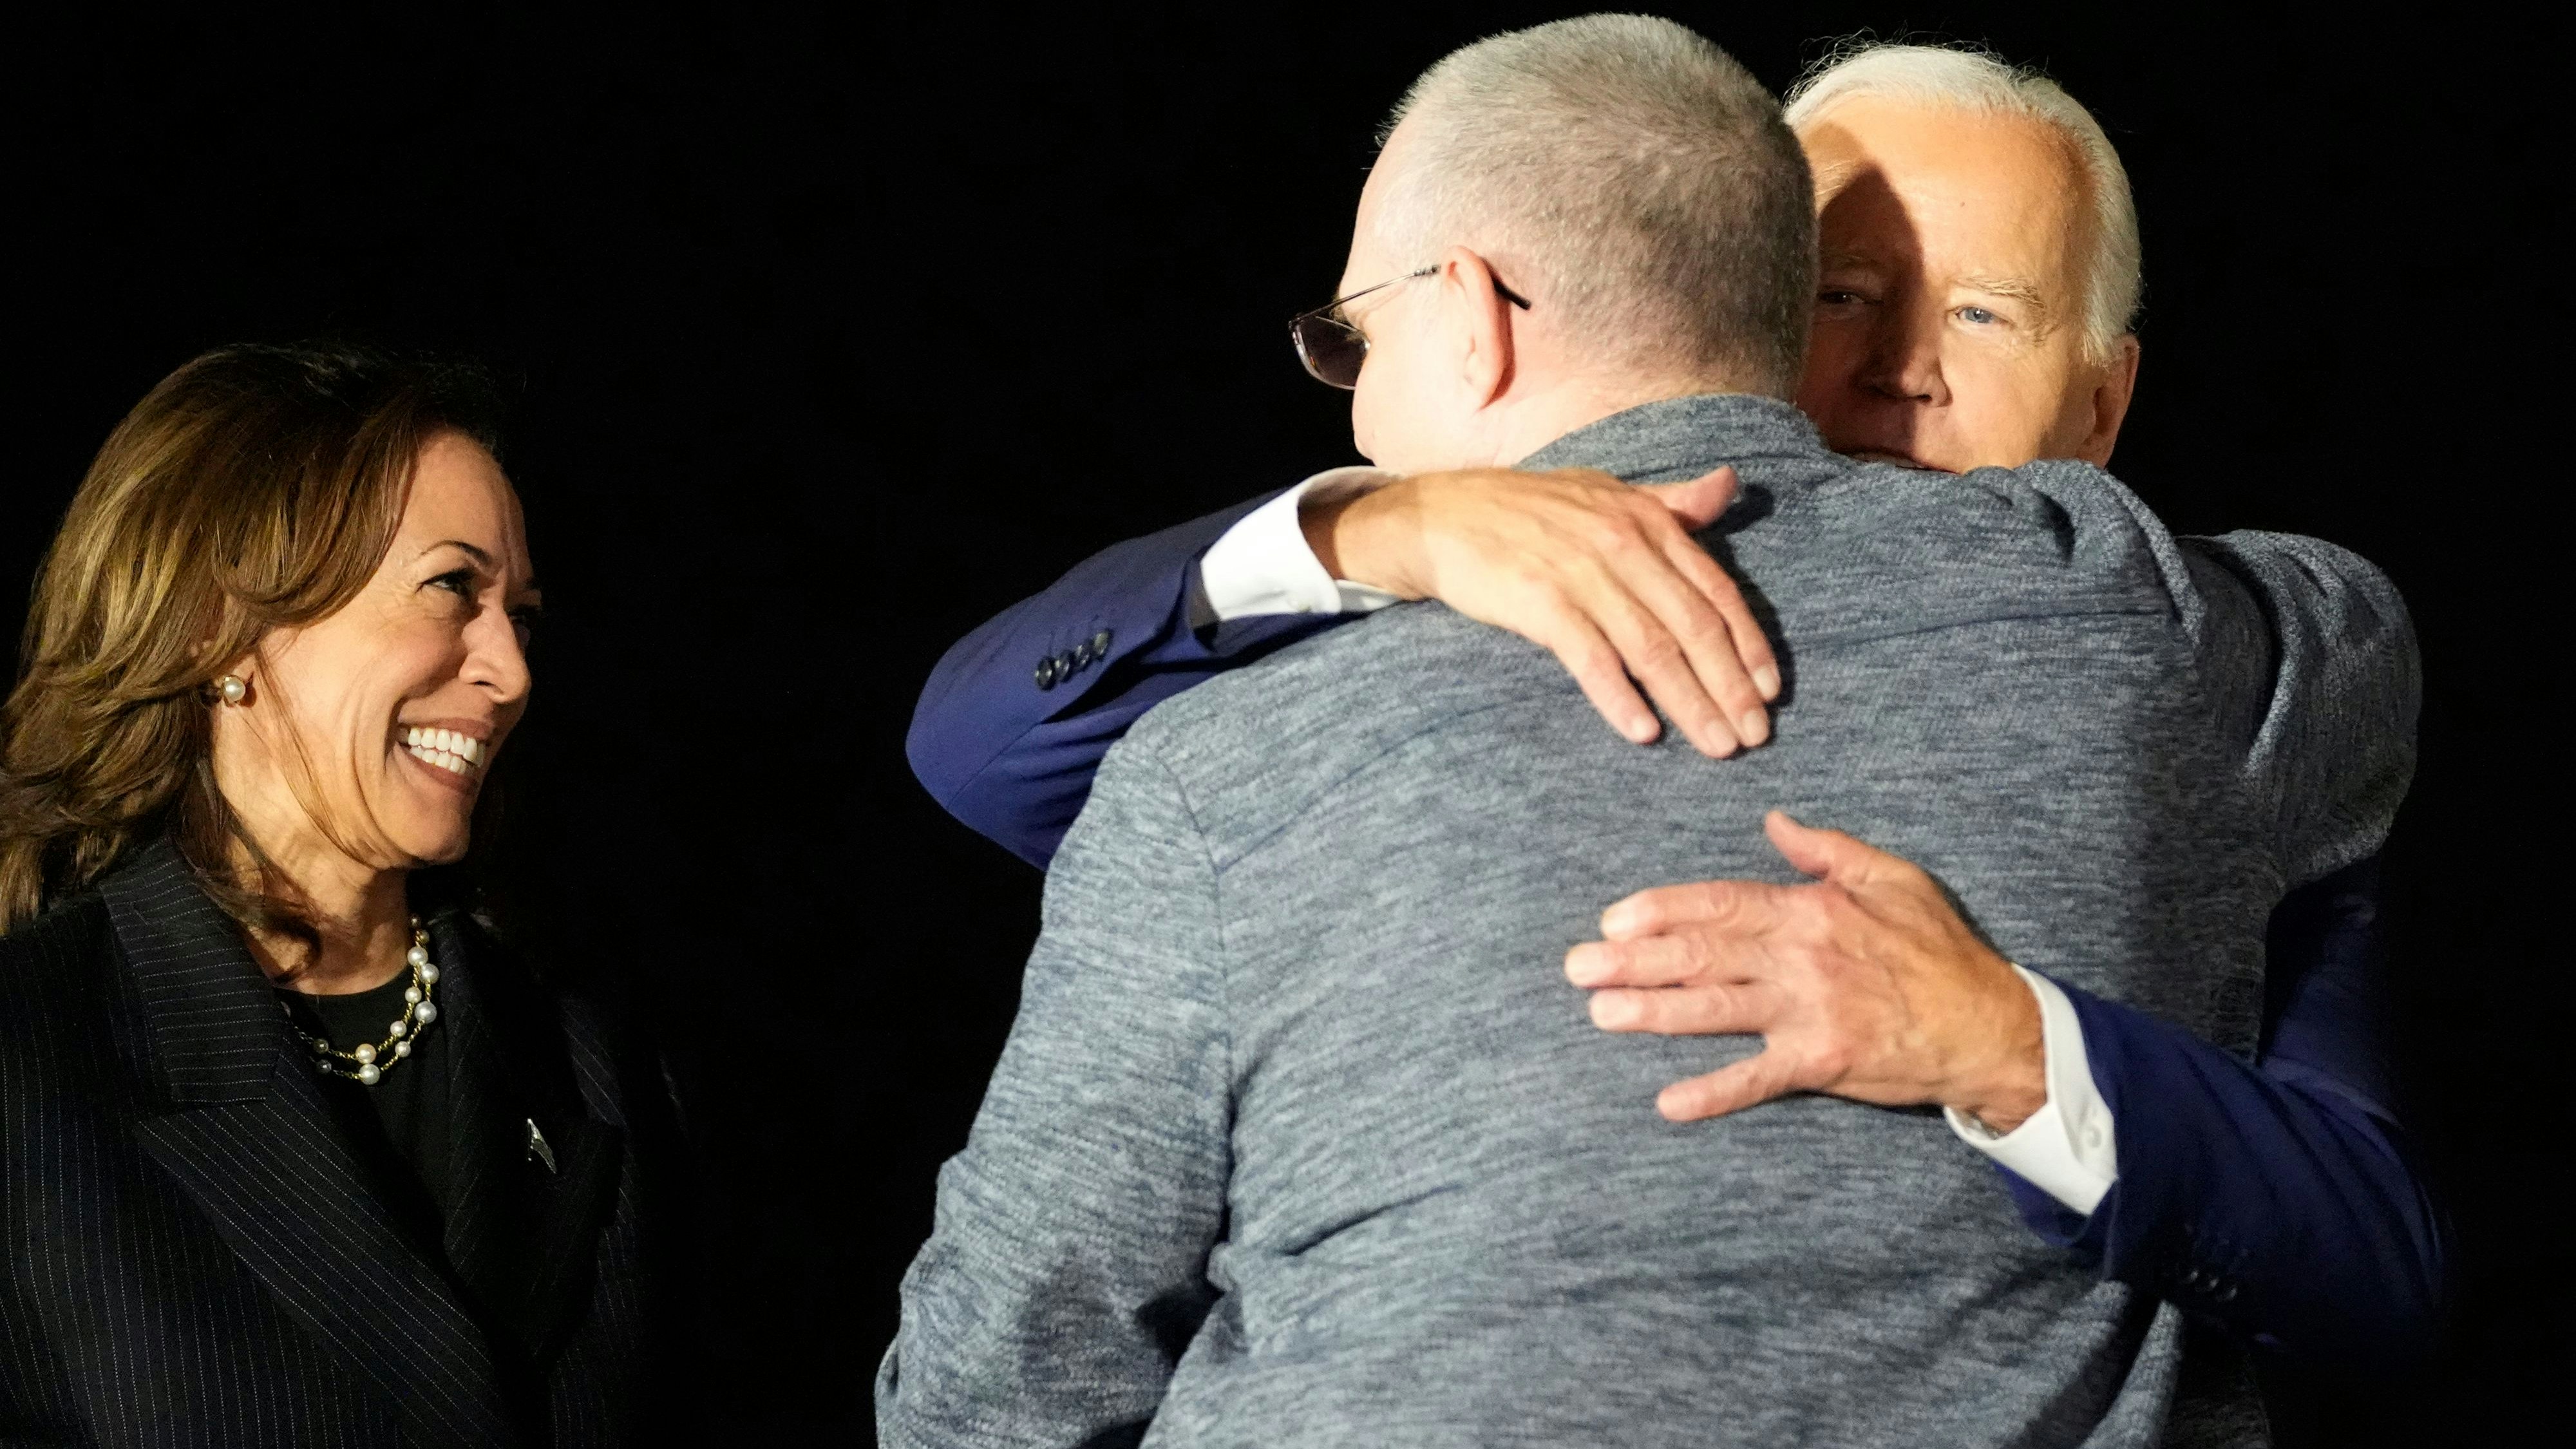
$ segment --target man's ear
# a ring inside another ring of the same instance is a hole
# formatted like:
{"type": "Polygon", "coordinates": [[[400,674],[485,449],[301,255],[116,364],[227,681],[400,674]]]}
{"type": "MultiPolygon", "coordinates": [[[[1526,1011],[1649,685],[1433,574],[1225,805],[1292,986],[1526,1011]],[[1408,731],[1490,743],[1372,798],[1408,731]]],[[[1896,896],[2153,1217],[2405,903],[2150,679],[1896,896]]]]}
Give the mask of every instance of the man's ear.
{"type": "Polygon", "coordinates": [[[1460,381],[1472,407],[1480,409],[1498,400],[1516,377],[1516,340],[1511,303],[1500,293],[1493,273],[1483,258],[1465,247],[1452,247],[1440,258],[1438,283],[1444,328],[1450,333],[1460,381]]]}
{"type": "Polygon", "coordinates": [[[2091,395],[2091,427],[2073,456],[2098,467],[2106,467],[2134,393],[2140,362],[2140,343],[2134,334],[2123,336],[2091,395]]]}

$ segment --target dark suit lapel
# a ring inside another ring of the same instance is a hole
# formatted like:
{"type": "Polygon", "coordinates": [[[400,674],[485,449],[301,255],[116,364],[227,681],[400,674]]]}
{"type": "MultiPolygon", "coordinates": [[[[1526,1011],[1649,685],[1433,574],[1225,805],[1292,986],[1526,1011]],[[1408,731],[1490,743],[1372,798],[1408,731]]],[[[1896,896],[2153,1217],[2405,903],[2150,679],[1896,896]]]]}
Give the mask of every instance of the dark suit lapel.
{"type": "Polygon", "coordinates": [[[447,1217],[446,1244],[450,1260],[480,1304],[541,1370],[588,1298],[600,1232],[612,1208],[622,1153],[622,1132],[591,1117],[571,1076],[557,1015],[511,963],[477,944],[479,934],[441,924],[435,943],[455,1026],[451,1153],[458,1198],[447,1217]],[[543,1141],[542,1151],[531,1139],[531,1126],[543,1141]]]}
{"type": "Polygon", "coordinates": [[[116,935],[143,1006],[166,1108],[137,1125],[145,1148],[286,1308],[399,1407],[414,1440],[459,1445],[503,1445],[511,1440],[507,1413],[484,1338],[436,1266],[422,1257],[374,1195],[291,1038],[265,979],[230,922],[207,900],[173,847],[164,840],[101,883],[116,935]]]}

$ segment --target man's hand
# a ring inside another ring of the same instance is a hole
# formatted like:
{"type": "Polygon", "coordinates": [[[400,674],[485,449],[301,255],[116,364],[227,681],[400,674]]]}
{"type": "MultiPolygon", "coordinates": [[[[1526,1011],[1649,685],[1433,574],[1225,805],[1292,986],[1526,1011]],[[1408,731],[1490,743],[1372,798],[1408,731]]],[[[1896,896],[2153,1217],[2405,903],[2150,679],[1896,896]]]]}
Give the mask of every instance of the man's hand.
{"type": "Polygon", "coordinates": [[[1765,818],[1766,833],[1785,858],[1818,883],[1791,887],[1744,881],[1715,881],[1646,890],[1612,905],[1602,916],[1603,940],[1574,946],[1564,964],[1569,980],[1593,990],[1591,1017],[1604,1030],[1679,1034],[1761,1034],[1764,1050],[1708,1075],[1672,1084],[1657,1099],[1662,1115],[1679,1122],[1723,1115],[1799,1090],[1890,1106],[1930,1103],[1959,1108],[1998,1133],[2013,1129],[2047,1101],[2040,1009],[2027,983],[1968,927],[1925,871],[1839,832],[1811,829],[1774,810],[1765,818]]]}
{"type": "Polygon", "coordinates": [[[1687,483],[1637,488],[1594,470],[1535,473],[1489,469],[1412,476],[1307,510],[1300,520],[1319,560],[1333,576],[1409,598],[1436,598],[1468,617],[1518,633],[1555,653],[1603,716],[1630,739],[1644,744],[1658,737],[1660,723],[1630,681],[1632,675],[1704,754],[1720,758],[1769,738],[1766,702],[1777,696],[1780,680],[1773,651],[1732,580],[1688,535],[1721,515],[1738,487],[1732,467],[1687,483]]]}

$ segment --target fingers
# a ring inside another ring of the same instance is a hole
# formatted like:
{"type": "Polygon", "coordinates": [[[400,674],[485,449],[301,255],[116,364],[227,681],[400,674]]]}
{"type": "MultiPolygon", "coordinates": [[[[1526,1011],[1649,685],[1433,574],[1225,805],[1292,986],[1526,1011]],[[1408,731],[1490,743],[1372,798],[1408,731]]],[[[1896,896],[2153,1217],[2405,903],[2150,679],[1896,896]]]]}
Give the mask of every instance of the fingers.
{"type": "Polygon", "coordinates": [[[1660,722],[1631,683],[1621,655],[1587,618],[1570,612],[1551,627],[1532,632],[1529,636],[1555,654],[1598,713],[1625,737],[1637,744],[1651,744],[1661,733],[1660,722]]]}
{"type": "Polygon", "coordinates": [[[1734,943],[1701,930],[1616,941],[1586,941],[1569,949],[1563,967],[1570,982],[1581,987],[1659,987],[1686,984],[1727,982],[1753,979],[1750,967],[1731,959],[1744,953],[1719,949],[1734,943]]]}
{"type": "Polygon", "coordinates": [[[1647,702],[1660,707],[1702,753],[1720,758],[1770,734],[1764,702],[1777,688],[1777,663],[1735,584],[1687,532],[1715,519],[1733,499],[1739,482],[1729,467],[1647,493],[1588,469],[1539,474],[1434,474],[1408,480],[1422,514],[1406,528],[1361,526],[1394,506],[1379,494],[1354,502],[1333,528],[1344,558],[1391,556],[1380,572],[1420,578],[1418,592],[1440,598],[1467,615],[1519,632],[1555,652],[1605,719],[1632,741],[1650,742],[1663,732],[1647,702]],[[1422,554],[1420,561],[1378,536],[1382,533],[1422,554]]]}
{"type": "MultiPolygon", "coordinates": [[[[1581,474],[1557,475],[1557,482],[1576,486],[1572,509],[1555,515],[1568,547],[1545,554],[1555,593],[1539,607],[1572,609],[1618,652],[1623,668],[1702,753],[1721,759],[1740,749],[1747,720],[1762,739],[1769,735],[1762,695],[1747,666],[1725,609],[1750,618],[1733,583],[1684,530],[1686,520],[1720,513],[1736,487],[1733,471],[1723,469],[1655,498],[1581,474]]],[[[1604,694],[1625,706],[1624,691],[1588,684],[1596,703],[1604,694]]],[[[1611,722],[1632,739],[1653,739],[1614,715],[1611,722]]],[[[1768,642],[1752,629],[1763,663],[1768,661],[1768,642]]]]}
{"type": "Polygon", "coordinates": [[[1685,925],[1708,926],[1723,932],[1761,934],[1789,920],[1794,888],[1740,880],[1718,880],[1652,888],[1619,900],[1604,911],[1600,923],[1603,936],[1610,941],[1625,941],[1663,933],[1685,925]]]}
{"type": "Polygon", "coordinates": [[[1913,869],[1909,862],[1871,846],[1843,832],[1805,826],[1786,813],[1776,809],[1765,814],[1765,833],[1786,860],[1802,873],[1850,888],[1884,879],[1895,873],[1913,869]]]}
{"type": "MultiPolygon", "coordinates": [[[[1640,648],[1666,658],[1676,650],[1690,669],[1690,682],[1674,681],[1675,695],[1638,675],[1647,690],[1706,756],[1725,759],[1739,745],[1756,745],[1770,739],[1770,714],[1764,706],[1780,689],[1780,668],[1736,581],[1688,533],[1697,512],[1714,519],[1734,492],[1734,469],[1721,469],[1659,497],[1665,513],[1627,518],[1637,533],[1629,537],[1613,529],[1604,541],[1624,541],[1629,547],[1601,547],[1605,576],[1596,586],[1606,597],[1625,589],[1643,609],[1640,648]]],[[[1639,657],[1628,655],[1632,674],[1639,657]]]]}
{"type": "Polygon", "coordinates": [[[1648,565],[1634,555],[1575,570],[1578,604],[1618,652],[1625,668],[1702,753],[1720,759],[1735,752],[1740,742],[1718,699],[1713,698],[1702,670],[1725,678],[1725,671],[1736,670],[1737,688],[1749,694],[1750,685],[1743,682],[1721,619],[1657,554],[1648,565]]]}
{"type": "Polygon", "coordinates": [[[1732,579],[1689,537],[1676,531],[1661,544],[1668,571],[1642,571],[1631,586],[1681,645],[1698,685],[1724,719],[1732,737],[1753,746],[1769,739],[1768,695],[1754,676],[1755,665],[1771,668],[1772,693],[1776,693],[1777,675],[1768,641],[1755,624],[1732,579]]]}
{"type": "MultiPolygon", "coordinates": [[[[1776,699],[1781,683],[1776,657],[1767,637],[1744,600],[1740,587],[1698,544],[1686,537],[1667,540],[1667,553],[1676,568],[1716,610],[1726,626],[1744,674],[1752,680],[1764,702],[1776,699]]],[[[1730,464],[1685,484],[1653,485],[1641,490],[1664,505],[1688,534],[1710,526],[1724,513],[1739,491],[1739,479],[1730,464]]],[[[1746,728],[1742,710],[1734,711],[1740,731],[1751,744],[1767,736],[1767,724],[1746,728]]]]}
{"type": "Polygon", "coordinates": [[[1799,1089],[1787,1057],[1768,1049],[1709,1074],[1670,1085],[1657,1096],[1658,1111],[1670,1121],[1685,1122],[1726,1115],[1799,1089]]]}
{"type": "Polygon", "coordinates": [[[1732,502],[1738,491],[1739,481],[1733,465],[1724,465],[1701,477],[1684,483],[1648,485],[1641,490],[1670,510],[1685,529],[1695,532],[1714,524],[1732,502]]]}
{"type": "Polygon", "coordinates": [[[1775,1018],[1772,990],[1759,982],[1734,985],[1704,985],[1650,989],[1609,988],[1594,992],[1589,1003],[1590,1018],[1600,1030],[1671,1035],[1759,1034],[1775,1018]]]}
{"type": "Polygon", "coordinates": [[[1703,595],[1724,622],[1739,663],[1766,703],[1777,698],[1782,682],[1775,651],[1735,580],[1697,543],[1684,536],[1673,549],[1675,565],[1703,595]]]}

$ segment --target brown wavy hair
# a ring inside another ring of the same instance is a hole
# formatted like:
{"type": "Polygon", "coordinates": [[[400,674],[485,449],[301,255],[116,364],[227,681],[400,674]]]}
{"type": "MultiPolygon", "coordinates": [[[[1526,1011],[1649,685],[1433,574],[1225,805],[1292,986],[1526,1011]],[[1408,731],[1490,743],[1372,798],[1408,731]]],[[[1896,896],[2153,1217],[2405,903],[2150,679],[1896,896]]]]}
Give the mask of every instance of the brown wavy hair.
{"type": "Polygon", "coordinates": [[[438,433],[458,431],[498,452],[492,389],[473,367],[332,344],[222,347],[193,359],[162,380],[116,427],[91,465],[41,566],[22,639],[17,683],[0,709],[0,935],[94,883],[138,845],[169,831],[219,904],[237,920],[311,939],[290,899],[216,791],[210,760],[214,679],[226,664],[252,654],[269,630],[319,621],[349,602],[375,573],[401,520],[417,456],[438,433]],[[232,865],[234,845],[247,846],[261,879],[244,883],[232,865]]]}

